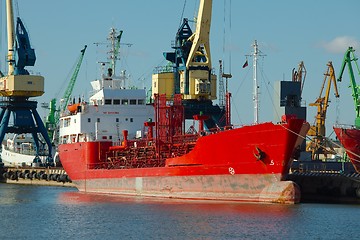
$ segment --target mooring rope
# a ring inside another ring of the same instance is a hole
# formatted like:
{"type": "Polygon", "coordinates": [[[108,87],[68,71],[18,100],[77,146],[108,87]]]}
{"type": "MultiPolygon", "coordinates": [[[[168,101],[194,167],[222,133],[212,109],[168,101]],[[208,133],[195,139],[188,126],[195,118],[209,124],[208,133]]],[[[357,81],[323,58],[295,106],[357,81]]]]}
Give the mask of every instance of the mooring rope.
{"type": "MultiPolygon", "coordinates": [[[[309,139],[307,140],[312,140],[311,138],[307,136],[303,136],[284,126],[284,124],[281,124],[281,126],[290,132],[298,136],[299,137],[300,137],[304,140],[309,139]]],[[[338,144],[335,142],[334,142],[330,139],[328,139],[331,143],[340,148],[343,148],[348,152],[352,154],[358,158],[360,159],[360,155],[357,154],[349,150],[344,148],[342,145],[338,144]]],[[[360,160],[354,159],[352,159],[353,161],[358,162],[360,163],[360,160]]],[[[326,149],[326,147],[322,145],[320,145],[321,148],[326,149]]]]}

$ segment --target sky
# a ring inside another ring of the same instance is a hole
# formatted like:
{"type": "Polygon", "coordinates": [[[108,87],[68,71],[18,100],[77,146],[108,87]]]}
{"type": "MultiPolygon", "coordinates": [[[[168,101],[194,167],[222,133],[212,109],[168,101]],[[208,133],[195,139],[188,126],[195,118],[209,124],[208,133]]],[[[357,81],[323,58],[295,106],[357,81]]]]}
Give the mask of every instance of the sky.
{"type": "MultiPolygon", "coordinates": [[[[247,56],[253,52],[252,44],[256,39],[263,56],[258,59],[258,79],[260,87],[260,122],[273,121],[273,89],[275,81],[284,80],[291,80],[292,69],[297,68],[300,61],[304,61],[307,73],[304,85],[302,99],[306,105],[318,99],[328,61],[332,61],[337,76],[340,69],[344,54],[349,45],[359,50],[355,53],[360,57],[360,41],[359,20],[360,0],[304,0],[300,1],[278,0],[253,0],[249,1],[239,0],[213,0],[213,6],[210,38],[211,56],[214,70],[217,74],[219,70],[218,62],[221,58],[224,62],[224,72],[231,73],[233,77],[229,81],[229,89],[232,93],[232,121],[235,125],[253,123],[253,111],[252,92],[253,87],[252,58],[248,56],[249,66],[242,68],[247,56]]],[[[64,92],[82,48],[88,45],[73,93],[77,96],[82,95],[87,96],[91,89],[90,82],[100,75],[99,61],[105,61],[106,45],[96,43],[104,43],[111,28],[123,30],[122,42],[132,44],[130,48],[126,45],[121,46],[121,60],[118,64],[118,69],[126,69],[134,86],[150,88],[151,84],[151,75],[155,66],[166,65],[162,53],[172,50],[171,46],[183,16],[194,20],[200,0],[105,0],[99,1],[77,0],[14,0],[15,15],[21,17],[30,36],[31,45],[36,50],[37,60],[35,66],[26,68],[32,73],[40,74],[45,77],[45,95],[34,99],[40,103],[49,101],[55,97],[60,100],[64,92]]],[[[355,116],[354,106],[349,85],[349,78],[346,70],[343,76],[343,81],[338,84],[341,99],[335,100],[332,88],[330,95],[330,105],[327,112],[327,135],[332,135],[332,125],[336,122],[344,124],[353,124],[355,116]]],[[[6,34],[0,36],[0,69],[6,73],[6,34]]],[[[5,0],[1,0],[1,31],[5,33],[5,0]]],[[[316,113],[316,107],[307,107],[307,120],[313,124],[316,113]]],[[[40,115],[46,115],[45,109],[39,110],[40,115]]],[[[357,80],[360,78],[355,69],[357,80]]]]}

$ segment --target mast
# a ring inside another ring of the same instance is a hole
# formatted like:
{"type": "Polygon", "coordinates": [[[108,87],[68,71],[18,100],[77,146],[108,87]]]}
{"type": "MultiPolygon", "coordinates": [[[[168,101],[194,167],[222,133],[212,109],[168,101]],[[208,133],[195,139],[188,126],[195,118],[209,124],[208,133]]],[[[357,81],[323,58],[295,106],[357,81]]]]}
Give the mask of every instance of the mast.
{"type": "Polygon", "coordinates": [[[253,93],[254,111],[254,123],[259,123],[259,87],[257,79],[257,64],[258,56],[264,56],[266,55],[262,55],[260,50],[258,48],[257,40],[255,40],[253,45],[252,46],[254,47],[254,51],[252,55],[253,57],[253,93]]]}
{"type": "Polygon", "coordinates": [[[111,28],[109,36],[108,40],[109,39],[111,44],[110,49],[110,57],[109,57],[111,62],[109,63],[111,64],[110,67],[113,72],[111,73],[115,74],[115,67],[117,55],[116,57],[115,52],[116,54],[115,46],[115,29],[113,28],[111,28]]]}
{"type": "Polygon", "coordinates": [[[253,94],[254,112],[254,123],[258,123],[259,121],[258,116],[259,118],[259,107],[258,92],[257,73],[257,64],[258,48],[257,41],[255,40],[253,45],[254,49],[253,58],[253,94]]]}
{"type": "MultiPolygon", "coordinates": [[[[109,55],[110,53],[109,60],[111,61],[110,64],[110,68],[112,69],[112,73],[115,74],[116,74],[116,70],[115,68],[117,59],[118,61],[119,59],[119,55],[118,57],[120,46],[121,37],[123,32],[124,31],[120,30],[117,36],[117,32],[115,28],[111,28],[110,33],[108,39],[110,42],[110,48],[109,55]]],[[[129,45],[131,44],[126,44],[129,45]]]]}

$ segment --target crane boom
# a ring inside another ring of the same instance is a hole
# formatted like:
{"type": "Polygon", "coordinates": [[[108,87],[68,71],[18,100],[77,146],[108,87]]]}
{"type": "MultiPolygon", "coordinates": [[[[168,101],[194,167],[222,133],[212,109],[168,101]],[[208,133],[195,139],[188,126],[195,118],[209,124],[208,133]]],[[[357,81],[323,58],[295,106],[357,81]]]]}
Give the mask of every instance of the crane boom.
{"type": "Polygon", "coordinates": [[[57,127],[59,122],[60,114],[60,113],[65,111],[70,99],[77,77],[87,46],[86,44],[85,46],[81,51],[79,59],[76,64],[76,66],[69,83],[63,97],[64,101],[61,106],[57,110],[56,103],[56,98],[51,99],[49,107],[49,113],[46,119],[45,124],[49,137],[55,141],[57,140],[53,138],[55,133],[56,134],[57,127]]]}
{"type": "Polygon", "coordinates": [[[303,61],[299,62],[298,71],[294,71],[296,70],[294,69],[293,68],[292,81],[296,82],[300,82],[301,85],[300,96],[302,95],[302,92],[306,77],[306,74],[307,72],[303,61]]]}
{"type": "Polygon", "coordinates": [[[308,105],[317,107],[316,121],[315,125],[311,126],[308,132],[307,136],[313,136],[312,140],[307,146],[307,151],[312,151],[312,159],[316,159],[314,154],[324,153],[322,154],[333,153],[334,151],[331,145],[326,137],[326,129],[325,125],[327,109],[329,105],[329,97],[332,84],[335,92],[335,97],[338,98],[339,96],[336,81],[334,69],[331,61],[329,61],[327,65],[328,66],[327,71],[324,75],[324,81],[323,81],[319,96],[315,102],[308,105]],[[326,89],[324,97],[323,92],[326,84],[326,89]]]}
{"type": "Polygon", "coordinates": [[[313,106],[317,107],[316,124],[316,125],[311,127],[308,135],[313,136],[323,136],[323,138],[326,134],[325,129],[325,124],[327,109],[329,105],[329,97],[331,88],[331,84],[333,84],[334,89],[335,93],[335,97],[338,98],[339,97],[334,70],[333,66],[331,61],[329,61],[327,65],[328,67],[327,71],[324,75],[324,81],[323,81],[319,96],[315,102],[314,103],[310,103],[309,106],[313,106]],[[326,83],[327,83],[326,88],[325,95],[323,96],[322,97],[324,89],[326,83]]]}
{"type": "Polygon", "coordinates": [[[192,34],[188,40],[192,42],[192,44],[186,64],[187,69],[193,66],[206,66],[211,70],[211,60],[209,39],[210,29],[211,23],[212,1],[206,0],[201,0],[200,2],[198,14],[196,22],[196,31],[192,34]],[[199,62],[199,58],[201,59],[199,62]]]}
{"type": "Polygon", "coordinates": [[[69,83],[65,92],[62,99],[63,101],[62,106],[61,104],[60,112],[62,112],[66,110],[67,106],[69,103],[72,92],[77,78],[78,73],[79,73],[80,68],[87,46],[86,44],[85,46],[81,51],[81,53],[78,61],[69,83]]]}
{"type": "Polygon", "coordinates": [[[346,65],[348,66],[348,70],[350,79],[350,86],[348,86],[352,88],[352,95],[355,107],[355,111],[356,115],[355,120],[355,126],[356,128],[360,128],[360,104],[359,93],[360,87],[356,82],[354,75],[354,73],[351,62],[354,61],[358,71],[358,75],[360,75],[360,72],[359,67],[357,62],[358,58],[357,59],[354,53],[355,51],[356,50],[352,48],[354,47],[349,47],[345,53],[340,71],[339,77],[337,81],[341,82],[342,78],[346,65]]]}
{"type": "Polygon", "coordinates": [[[13,50],[14,44],[14,24],[13,11],[12,0],[7,0],[6,4],[7,14],[7,34],[8,54],[8,74],[11,75],[12,75],[14,71],[13,58],[13,54],[14,48],[13,50]]]}

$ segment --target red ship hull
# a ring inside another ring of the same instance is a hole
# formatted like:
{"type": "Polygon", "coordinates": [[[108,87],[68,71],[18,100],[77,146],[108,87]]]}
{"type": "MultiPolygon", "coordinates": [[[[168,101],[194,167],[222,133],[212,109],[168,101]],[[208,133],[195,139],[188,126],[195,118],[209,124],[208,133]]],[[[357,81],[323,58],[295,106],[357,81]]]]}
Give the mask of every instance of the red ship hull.
{"type": "Polygon", "coordinates": [[[334,130],[339,140],[344,148],[354,167],[357,172],[360,173],[360,129],[358,129],[351,127],[334,127],[334,130]]]}
{"type": "MultiPolygon", "coordinates": [[[[238,128],[204,136],[198,138],[193,148],[188,153],[166,158],[164,165],[144,164],[140,166],[130,168],[120,164],[115,166],[108,164],[114,155],[124,154],[120,150],[113,147],[111,142],[81,142],[59,145],[59,153],[62,164],[67,173],[80,191],[89,192],[133,195],[151,197],[165,197],[189,199],[264,202],[297,203],[300,199],[300,192],[297,185],[290,181],[284,181],[290,167],[294,150],[300,142],[300,133],[306,133],[309,125],[298,119],[289,119],[288,123],[280,124],[266,123],[238,128]]],[[[139,151],[144,152],[148,147],[126,147],[128,152],[139,151]]],[[[126,155],[121,158],[126,160],[126,155]]],[[[135,161],[134,156],[130,157],[135,161]]]]}

